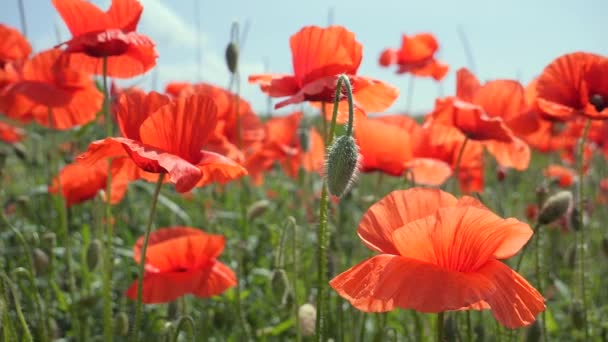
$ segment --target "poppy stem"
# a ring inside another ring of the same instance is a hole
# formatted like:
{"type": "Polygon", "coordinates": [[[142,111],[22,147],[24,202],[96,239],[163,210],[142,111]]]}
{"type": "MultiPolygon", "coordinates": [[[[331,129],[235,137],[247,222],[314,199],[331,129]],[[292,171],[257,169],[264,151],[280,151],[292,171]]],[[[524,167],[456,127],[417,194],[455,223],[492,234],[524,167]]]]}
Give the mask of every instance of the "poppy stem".
{"type": "MultiPolygon", "coordinates": [[[[529,245],[529,243],[526,243],[521,251],[521,252],[514,268],[515,272],[519,272],[525,253],[529,245]]],[[[539,232],[541,225],[540,223],[536,222],[536,223],[533,228],[533,235],[537,234],[537,232],[539,232]]]]}
{"type": "MultiPolygon", "coordinates": [[[[535,232],[535,238],[534,242],[535,252],[535,270],[537,281],[537,289],[539,293],[543,294],[543,280],[541,262],[541,255],[543,246],[542,245],[542,229],[536,229],[535,232]]],[[[543,310],[542,315],[541,329],[542,333],[541,337],[542,341],[547,341],[546,315],[546,310],[543,310]]]]}
{"type": "Polygon", "coordinates": [[[436,330],[437,332],[436,337],[437,337],[436,341],[439,342],[443,342],[444,340],[444,312],[439,312],[437,315],[436,330]]]}
{"type": "Polygon", "coordinates": [[[172,339],[173,342],[177,342],[179,340],[179,336],[183,326],[187,326],[188,334],[190,338],[190,342],[195,340],[195,324],[193,318],[190,316],[180,316],[176,324],[176,328],[172,339]]]}
{"type": "MultiPolygon", "coordinates": [[[[328,197],[327,178],[324,176],[322,187],[320,203],[319,224],[317,233],[318,245],[317,249],[318,273],[317,313],[316,320],[316,341],[326,341],[325,334],[326,298],[327,272],[327,253],[329,238],[329,233],[327,228],[328,222],[328,205],[329,207],[328,197]]],[[[347,89],[349,105],[349,120],[346,135],[352,135],[354,110],[353,105],[352,91],[348,77],[342,74],[338,78],[336,87],[332,119],[327,140],[329,147],[333,142],[335,133],[338,109],[339,102],[341,97],[342,87],[345,83],[347,89]]]]}
{"type": "Polygon", "coordinates": [[[25,13],[24,1],[22,0],[18,0],[19,11],[20,17],[20,22],[23,35],[23,36],[27,38],[27,23],[25,13]]]}
{"type": "MultiPolygon", "coordinates": [[[[111,166],[112,162],[109,158],[107,167],[108,169],[106,184],[105,222],[106,228],[105,240],[102,263],[103,271],[102,279],[103,297],[103,334],[105,342],[111,342],[113,339],[113,329],[111,287],[112,275],[112,253],[113,229],[111,205],[111,187],[112,179],[111,166]]],[[[112,136],[112,130],[109,106],[110,98],[107,79],[107,57],[102,57],[102,66],[103,106],[102,108],[107,137],[112,136]]]]}
{"type": "Polygon", "coordinates": [[[142,246],[138,272],[137,293],[136,312],[131,341],[138,342],[139,328],[142,317],[143,283],[144,272],[146,259],[146,254],[153,221],[160,192],[165,173],[160,173],[153,196],[147,225],[142,246]]]}
{"type": "Polygon", "coordinates": [[[460,190],[458,191],[462,191],[462,190],[459,185],[459,179],[461,164],[465,149],[470,138],[466,137],[462,144],[459,150],[454,168],[454,172],[455,188],[460,190]]]}
{"type": "Polygon", "coordinates": [[[586,230],[584,226],[584,183],[584,156],[586,139],[590,130],[592,121],[591,119],[587,119],[578,147],[578,173],[579,179],[577,188],[578,196],[578,209],[579,213],[578,218],[578,222],[579,230],[575,232],[577,242],[577,256],[579,260],[580,268],[581,297],[583,306],[583,327],[585,335],[585,340],[590,340],[590,335],[587,308],[586,283],[586,269],[585,265],[586,243],[586,230]]]}

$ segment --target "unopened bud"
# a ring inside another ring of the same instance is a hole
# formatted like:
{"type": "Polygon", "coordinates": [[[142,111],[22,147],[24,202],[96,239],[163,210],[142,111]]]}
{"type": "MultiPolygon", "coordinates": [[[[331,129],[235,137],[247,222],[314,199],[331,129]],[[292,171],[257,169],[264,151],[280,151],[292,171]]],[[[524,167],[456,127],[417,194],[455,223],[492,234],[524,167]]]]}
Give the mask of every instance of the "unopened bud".
{"type": "Polygon", "coordinates": [[[255,202],[248,208],[247,213],[247,218],[250,222],[264,214],[266,211],[270,206],[270,202],[267,200],[260,200],[255,202]]]}
{"type": "Polygon", "coordinates": [[[114,331],[116,335],[121,336],[127,336],[129,332],[129,319],[128,315],[124,312],[119,312],[114,319],[114,331]]]}
{"type": "Polygon", "coordinates": [[[34,258],[34,263],[36,274],[45,274],[48,269],[49,263],[49,258],[47,254],[42,250],[38,248],[34,248],[33,252],[34,258]]]}
{"type": "Polygon", "coordinates": [[[231,42],[227,45],[226,49],[225,54],[226,63],[228,68],[231,73],[235,73],[238,65],[239,49],[237,44],[233,42],[231,42]]]}
{"type": "Polygon", "coordinates": [[[98,239],[94,239],[89,245],[87,249],[86,255],[87,265],[89,270],[94,270],[97,266],[99,263],[99,261],[101,253],[101,243],[98,239]]]}
{"type": "Polygon", "coordinates": [[[555,221],[561,217],[571,208],[572,202],[572,193],[569,191],[561,191],[548,198],[542,207],[539,214],[538,219],[538,223],[544,225],[549,224],[555,221]]]}
{"type": "Polygon", "coordinates": [[[298,311],[298,317],[301,336],[306,337],[313,336],[315,333],[316,316],[317,314],[315,306],[306,302],[305,304],[301,305],[298,311]]]}
{"type": "Polygon", "coordinates": [[[359,149],[353,137],[349,135],[344,135],[336,139],[329,149],[326,161],[326,174],[328,185],[328,189],[331,194],[341,198],[350,187],[356,177],[359,161],[359,149]]]}

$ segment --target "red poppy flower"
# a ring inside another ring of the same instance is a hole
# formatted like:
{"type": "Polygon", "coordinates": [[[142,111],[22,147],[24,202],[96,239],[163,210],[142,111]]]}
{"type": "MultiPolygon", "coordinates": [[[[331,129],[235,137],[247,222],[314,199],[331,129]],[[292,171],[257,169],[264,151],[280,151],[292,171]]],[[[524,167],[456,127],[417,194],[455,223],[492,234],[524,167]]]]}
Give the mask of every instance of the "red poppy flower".
{"type": "Polygon", "coordinates": [[[358,264],[331,280],[330,284],[340,296],[346,299],[359,310],[370,312],[386,312],[396,308],[411,309],[423,312],[440,312],[454,310],[477,310],[490,309],[497,320],[507,328],[517,328],[533,323],[537,315],[545,309],[544,298],[520,275],[499,260],[509,258],[516,254],[532,236],[532,229],[526,224],[512,218],[504,219],[497,216],[473,198],[467,196],[457,199],[445,192],[432,189],[414,188],[409,190],[395,191],[371,207],[363,217],[358,230],[359,235],[365,245],[379,254],[358,264]]]}
{"type": "Polygon", "coordinates": [[[538,80],[536,88],[538,95],[538,105],[546,113],[561,119],[567,119],[579,113],[591,119],[608,119],[608,59],[598,55],[582,52],[576,52],[563,55],[551,62],[543,71],[538,80]]]}
{"type": "Polygon", "coordinates": [[[7,123],[0,121],[0,141],[11,144],[21,141],[23,139],[24,133],[22,129],[13,126],[7,123]]]}
{"type": "Polygon", "coordinates": [[[389,48],[383,51],[379,61],[380,65],[386,67],[396,63],[398,67],[397,73],[411,73],[416,76],[425,77],[432,77],[436,80],[441,80],[446,75],[449,68],[447,64],[440,62],[435,59],[435,54],[439,47],[438,42],[432,34],[427,33],[423,33],[412,36],[403,35],[401,48],[397,51],[389,48]]]}
{"type": "MultiPolygon", "coordinates": [[[[100,161],[91,166],[86,166],[80,163],[75,163],[67,165],[61,170],[58,176],[54,178],[52,183],[48,190],[49,193],[57,193],[61,190],[66,202],[67,207],[84,202],[95,197],[101,191],[106,191],[108,176],[108,165],[106,161],[100,161]]],[[[109,170],[111,174],[110,198],[109,203],[114,204],[119,203],[125,195],[129,182],[139,178],[138,169],[128,157],[120,157],[112,160],[109,170]]]]}
{"type": "Polygon", "coordinates": [[[196,95],[172,100],[167,96],[154,92],[148,94],[138,91],[132,91],[122,95],[118,102],[116,117],[123,137],[108,138],[91,143],[87,152],[78,157],[79,161],[90,165],[101,159],[128,155],[141,170],[151,173],[165,173],[169,175],[167,181],[174,183],[178,192],[187,192],[195,186],[201,186],[214,182],[226,182],[246,174],[246,170],[233,161],[219,154],[202,150],[215,128],[217,111],[214,101],[208,96],[196,95]]]}
{"type": "Polygon", "coordinates": [[[155,66],[157,55],[154,43],[147,37],[135,32],[143,9],[140,3],[136,0],[112,0],[112,4],[107,12],[102,11],[90,2],[82,0],[53,0],[54,5],[68,27],[72,35],[72,39],[64,43],[68,52],[81,69],[99,75],[103,74],[103,57],[107,58],[107,75],[119,78],[128,78],[142,74],[155,66]]]}
{"type": "Polygon", "coordinates": [[[235,160],[242,161],[244,157],[242,152],[253,144],[262,140],[264,136],[264,128],[262,122],[254,112],[249,103],[242,98],[236,103],[236,95],[228,90],[209,84],[203,83],[196,84],[182,83],[171,83],[166,86],[166,92],[175,97],[187,96],[195,93],[208,96],[213,97],[218,108],[217,124],[214,133],[207,144],[209,150],[225,155],[235,160]],[[238,125],[240,121],[240,142],[238,134],[238,125]]]}
{"type": "Polygon", "coordinates": [[[545,176],[552,180],[555,180],[560,187],[565,188],[570,188],[574,183],[577,177],[575,171],[569,168],[559,165],[552,164],[547,167],[543,172],[545,176]]]}
{"type": "Polygon", "coordinates": [[[398,89],[380,81],[356,75],[362,59],[362,45],[355,39],[355,34],[340,26],[333,26],[326,28],[314,26],[306,26],[290,38],[294,75],[282,75],[270,74],[249,76],[249,82],[260,84],[262,91],[273,97],[290,97],[276,104],[274,108],[280,108],[287,105],[310,101],[330,103],[334,101],[336,82],[339,74],[346,74],[351,82],[354,100],[356,107],[365,112],[377,112],[382,111],[389,107],[398,96],[398,89]]]}
{"type": "Polygon", "coordinates": [[[323,174],[325,159],[325,153],[326,151],[323,137],[321,135],[314,127],[308,129],[307,137],[308,141],[307,151],[304,149],[300,142],[297,143],[297,153],[294,155],[288,155],[287,158],[282,161],[281,164],[287,175],[293,178],[297,178],[300,168],[308,172],[314,172],[319,174],[323,174]]]}
{"type": "Polygon", "coordinates": [[[56,129],[66,129],[92,121],[102,106],[103,96],[91,79],[89,74],[79,71],[78,66],[64,57],[59,49],[51,49],[38,54],[24,64],[20,72],[18,79],[5,86],[0,94],[0,110],[10,117],[23,121],[36,120],[39,124],[56,129]],[[51,114],[52,122],[49,122],[49,110],[51,114]]]}
{"type": "MultiPolygon", "coordinates": [[[[414,140],[414,156],[418,158],[431,158],[441,160],[449,164],[453,170],[456,168],[459,153],[466,138],[456,127],[439,124],[434,124],[422,128],[414,140]]],[[[484,188],[483,145],[475,140],[469,140],[464,148],[460,162],[458,178],[462,192],[481,192],[484,188]]]]}
{"type": "Polygon", "coordinates": [[[2,69],[7,62],[24,60],[28,57],[32,50],[30,45],[24,36],[17,30],[3,24],[0,24],[0,69],[2,69]]]}
{"type": "Polygon", "coordinates": [[[400,127],[395,115],[382,121],[382,117],[373,119],[369,118],[358,121],[355,131],[355,136],[361,157],[360,172],[380,171],[393,176],[402,176],[408,169],[417,184],[440,185],[451,175],[451,167],[444,162],[430,158],[414,158],[411,142],[415,138],[405,129],[400,127]]]}
{"type": "MultiPolygon", "coordinates": [[[[174,227],[172,228],[161,228],[151,233],[146,254],[145,271],[143,279],[143,302],[149,304],[170,302],[186,294],[192,294],[201,298],[206,298],[221,294],[228,289],[236,285],[236,276],[232,270],[217,260],[224,248],[225,240],[223,236],[206,233],[196,228],[184,227],[174,227]]],[[[144,237],[140,237],[133,248],[134,260],[139,263],[141,259],[141,251],[144,237]]],[[[137,300],[137,289],[138,281],[134,281],[126,292],[127,297],[137,300]]]]}

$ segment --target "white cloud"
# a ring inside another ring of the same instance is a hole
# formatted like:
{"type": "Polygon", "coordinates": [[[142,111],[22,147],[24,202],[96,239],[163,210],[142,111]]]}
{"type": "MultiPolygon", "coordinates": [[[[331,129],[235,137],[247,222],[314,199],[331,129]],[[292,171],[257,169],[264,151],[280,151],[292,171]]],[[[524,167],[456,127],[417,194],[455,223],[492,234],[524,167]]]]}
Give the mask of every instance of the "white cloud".
{"type": "Polygon", "coordinates": [[[199,39],[203,45],[207,40],[206,36],[202,33],[197,33],[195,28],[187,22],[171,8],[163,3],[159,0],[140,0],[144,8],[138,31],[148,35],[159,45],[168,46],[178,46],[181,48],[196,48],[199,39]]]}

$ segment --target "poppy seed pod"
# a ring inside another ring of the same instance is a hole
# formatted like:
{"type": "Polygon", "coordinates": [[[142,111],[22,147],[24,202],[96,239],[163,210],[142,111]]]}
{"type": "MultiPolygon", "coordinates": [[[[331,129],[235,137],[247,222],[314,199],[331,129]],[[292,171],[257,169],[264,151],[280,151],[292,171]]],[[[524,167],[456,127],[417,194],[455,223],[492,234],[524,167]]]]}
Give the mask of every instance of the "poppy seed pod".
{"type": "Polygon", "coordinates": [[[299,307],[298,312],[298,318],[299,322],[300,332],[303,337],[307,337],[315,334],[316,314],[317,316],[316,307],[309,303],[305,303],[299,307]]]}
{"type": "Polygon", "coordinates": [[[344,195],[352,184],[356,176],[359,163],[359,149],[353,137],[349,135],[344,135],[336,139],[329,149],[326,160],[326,173],[328,188],[329,192],[333,195],[340,197],[344,195]]]}
{"type": "Polygon", "coordinates": [[[92,240],[87,249],[86,255],[87,265],[89,270],[94,270],[97,266],[99,264],[99,260],[101,252],[101,242],[97,239],[93,240],[93,242],[92,240]]]}
{"type": "Polygon", "coordinates": [[[230,72],[234,74],[237,70],[239,53],[239,49],[237,44],[233,42],[231,42],[226,46],[225,57],[227,66],[230,72]]]}
{"type": "Polygon", "coordinates": [[[573,200],[571,191],[561,191],[549,197],[544,204],[541,209],[538,218],[538,223],[544,225],[549,224],[555,221],[564,215],[570,208],[573,200]]]}

